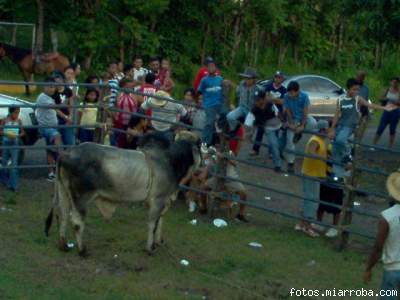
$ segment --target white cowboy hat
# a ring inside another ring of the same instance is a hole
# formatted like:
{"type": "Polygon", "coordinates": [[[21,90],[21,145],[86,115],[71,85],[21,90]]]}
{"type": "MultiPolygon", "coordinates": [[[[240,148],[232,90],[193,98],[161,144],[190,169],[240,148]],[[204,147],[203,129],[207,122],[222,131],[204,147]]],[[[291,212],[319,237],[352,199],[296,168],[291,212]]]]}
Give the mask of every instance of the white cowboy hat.
{"type": "Polygon", "coordinates": [[[386,182],[387,189],[391,197],[393,197],[396,201],[400,202],[400,169],[389,175],[386,182]]]}
{"type": "MultiPolygon", "coordinates": [[[[155,106],[162,107],[166,105],[168,101],[167,100],[153,97],[150,97],[149,100],[150,103],[155,106]]],[[[161,90],[155,93],[154,96],[162,97],[163,98],[167,98],[171,99],[170,95],[166,92],[161,90]]]]}

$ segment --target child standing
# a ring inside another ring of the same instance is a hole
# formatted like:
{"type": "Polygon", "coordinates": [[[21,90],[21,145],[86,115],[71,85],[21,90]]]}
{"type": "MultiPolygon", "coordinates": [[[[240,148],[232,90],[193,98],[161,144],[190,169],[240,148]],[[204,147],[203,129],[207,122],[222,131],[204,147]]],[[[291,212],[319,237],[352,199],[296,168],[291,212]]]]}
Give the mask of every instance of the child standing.
{"type": "MultiPolygon", "coordinates": [[[[25,134],[22,126],[22,122],[19,118],[20,108],[13,106],[9,108],[9,114],[0,124],[5,127],[0,128],[0,132],[3,136],[2,143],[3,146],[18,146],[21,137],[25,134]]],[[[17,188],[18,184],[18,168],[17,170],[18,163],[19,149],[3,149],[2,156],[2,167],[7,167],[9,159],[11,158],[11,168],[7,173],[7,169],[3,169],[1,173],[1,178],[3,183],[7,185],[8,188],[15,192],[17,188]]]]}
{"type": "MultiPolygon", "coordinates": [[[[79,139],[81,143],[86,142],[94,142],[95,123],[96,124],[98,109],[97,107],[85,107],[80,110],[79,115],[80,125],[85,126],[89,125],[94,127],[88,127],[80,128],[79,133],[79,139]]],[[[84,103],[86,105],[92,105],[97,103],[99,98],[99,93],[97,89],[88,89],[85,94],[84,103]]]]}

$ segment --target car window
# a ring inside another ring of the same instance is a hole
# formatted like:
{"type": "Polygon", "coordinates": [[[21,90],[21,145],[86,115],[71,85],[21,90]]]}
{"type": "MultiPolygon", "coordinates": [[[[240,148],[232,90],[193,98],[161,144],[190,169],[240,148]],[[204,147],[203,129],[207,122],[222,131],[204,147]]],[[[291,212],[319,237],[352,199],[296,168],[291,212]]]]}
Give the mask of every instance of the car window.
{"type": "Polygon", "coordinates": [[[341,89],[330,81],[323,78],[314,78],[314,81],[319,91],[323,93],[332,93],[335,91],[341,89]]]}
{"type": "Polygon", "coordinates": [[[300,89],[307,92],[318,92],[318,90],[315,84],[314,83],[313,79],[308,77],[304,77],[306,78],[301,78],[297,80],[300,86],[300,89]]]}

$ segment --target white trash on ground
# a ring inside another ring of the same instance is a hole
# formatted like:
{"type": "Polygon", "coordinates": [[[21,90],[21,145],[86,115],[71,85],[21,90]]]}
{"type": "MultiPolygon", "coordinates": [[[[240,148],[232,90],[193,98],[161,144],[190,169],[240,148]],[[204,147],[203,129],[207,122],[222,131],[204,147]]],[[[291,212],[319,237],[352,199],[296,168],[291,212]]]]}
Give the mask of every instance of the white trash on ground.
{"type": "Polygon", "coordinates": [[[215,226],[219,228],[224,227],[226,227],[228,225],[226,221],[222,219],[217,219],[219,218],[213,220],[214,227],[215,226]]]}
{"type": "Polygon", "coordinates": [[[191,225],[197,225],[197,219],[194,219],[189,222],[191,225]]]}
{"type": "Polygon", "coordinates": [[[263,247],[262,244],[261,244],[257,242],[251,242],[248,244],[250,247],[257,248],[262,248],[263,247]]]}
{"type": "Polygon", "coordinates": [[[70,249],[71,249],[75,246],[73,242],[69,242],[71,243],[67,243],[67,247],[70,249]]]}
{"type": "Polygon", "coordinates": [[[354,206],[361,206],[361,203],[356,201],[354,201],[354,206]]]}
{"type": "Polygon", "coordinates": [[[263,197],[266,199],[264,200],[271,200],[271,198],[272,197],[268,196],[263,197]]]}
{"type": "Polygon", "coordinates": [[[187,259],[182,259],[180,262],[180,264],[184,266],[188,266],[189,265],[189,261],[185,260],[187,259]]]}

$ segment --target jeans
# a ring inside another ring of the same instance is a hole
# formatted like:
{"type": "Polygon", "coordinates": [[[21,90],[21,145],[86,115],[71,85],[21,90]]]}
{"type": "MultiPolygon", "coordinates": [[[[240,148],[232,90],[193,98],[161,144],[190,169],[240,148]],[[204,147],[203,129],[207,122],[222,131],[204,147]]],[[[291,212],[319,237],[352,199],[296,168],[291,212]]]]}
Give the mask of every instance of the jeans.
{"type": "Polygon", "coordinates": [[[232,111],[227,114],[227,118],[229,125],[230,130],[234,130],[238,124],[239,123],[238,119],[239,119],[242,117],[246,117],[249,111],[246,109],[240,106],[234,110],[232,111]]]}
{"type": "Polygon", "coordinates": [[[88,129],[80,128],[79,133],[79,137],[80,143],[87,142],[93,142],[94,140],[94,136],[95,130],[93,129],[88,129]]]}
{"type": "Polygon", "coordinates": [[[378,127],[376,134],[380,136],[384,131],[388,124],[389,126],[390,135],[394,136],[396,132],[396,128],[399,122],[400,116],[400,109],[398,109],[388,112],[389,111],[384,111],[381,117],[379,126],[378,127]]]}
{"type": "MultiPolygon", "coordinates": [[[[355,129],[351,127],[345,127],[339,126],[336,131],[336,137],[332,149],[332,157],[335,162],[341,163],[345,157],[351,154],[351,146],[348,141],[355,129]]],[[[336,177],[342,178],[345,174],[345,170],[343,166],[339,164],[333,163],[333,172],[336,177]]]]}
{"type": "MultiPolygon", "coordinates": [[[[1,176],[2,182],[12,189],[16,190],[18,185],[18,168],[12,168],[10,169],[5,169],[1,170],[1,176]]],[[[18,163],[19,149],[2,149],[2,166],[7,167],[8,162],[11,157],[11,167],[17,167],[18,163]]],[[[19,146],[18,140],[3,139],[3,146],[19,146]]]]}
{"type": "Polygon", "coordinates": [[[280,146],[278,137],[277,133],[279,132],[279,129],[272,130],[270,129],[265,129],[265,134],[267,138],[268,146],[270,152],[272,156],[274,167],[281,167],[282,161],[281,163],[280,150],[280,146]]]}
{"type": "Polygon", "coordinates": [[[61,136],[63,145],[75,145],[75,128],[61,128],[60,131],[61,136]]]}
{"type": "MultiPolygon", "coordinates": [[[[293,141],[295,134],[296,133],[292,130],[288,129],[286,131],[286,145],[285,149],[288,151],[285,154],[287,162],[291,164],[293,164],[295,160],[295,154],[293,153],[295,150],[295,144],[293,141]]],[[[305,128],[307,130],[315,130],[316,126],[316,121],[313,117],[309,116],[308,116],[305,128]]],[[[300,122],[295,122],[296,126],[300,125],[300,122]]]]}
{"type": "Polygon", "coordinates": [[[205,126],[202,133],[202,141],[208,145],[212,145],[213,135],[215,131],[215,124],[218,115],[222,114],[225,110],[222,104],[220,105],[219,105],[203,109],[205,110],[206,117],[205,126]]]}
{"type": "Polygon", "coordinates": [[[303,216],[305,220],[311,221],[311,220],[315,219],[316,212],[318,204],[317,202],[314,202],[319,200],[320,190],[320,182],[312,180],[313,179],[303,178],[303,194],[304,198],[303,205],[303,216]],[[314,200],[315,201],[310,201],[310,200],[314,200]]]}
{"type": "Polygon", "coordinates": [[[381,296],[380,299],[383,300],[394,300],[399,299],[400,291],[400,270],[388,271],[390,270],[384,270],[382,282],[381,286],[381,290],[385,290],[388,295],[389,295],[389,293],[393,294],[395,289],[397,292],[397,296],[381,296]]]}
{"type": "Polygon", "coordinates": [[[262,126],[258,127],[257,128],[256,133],[255,142],[253,146],[253,148],[254,152],[259,153],[260,149],[264,134],[264,127],[260,127],[262,126]]]}

